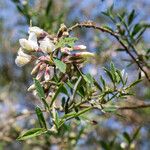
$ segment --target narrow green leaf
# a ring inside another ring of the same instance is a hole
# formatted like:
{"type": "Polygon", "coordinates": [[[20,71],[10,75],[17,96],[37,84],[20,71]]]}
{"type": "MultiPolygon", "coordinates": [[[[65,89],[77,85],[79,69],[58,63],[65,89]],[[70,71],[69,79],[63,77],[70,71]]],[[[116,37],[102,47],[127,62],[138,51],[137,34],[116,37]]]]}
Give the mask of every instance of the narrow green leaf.
{"type": "Polygon", "coordinates": [[[117,108],[112,106],[113,107],[107,107],[103,108],[103,111],[106,112],[114,112],[118,109],[117,108]]]}
{"type": "Polygon", "coordinates": [[[42,128],[33,128],[35,129],[31,129],[26,132],[18,137],[17,139],[20,140],[25,140],[31,138],[36,137],[45,133],[47,132],[42,128]]]}
{"type": "Polygon", "coordinates": [[[53,58],[55,64],[58,69],[63,73],[67,72],[66,71],[66,64],[60,60],[55,58],[53,58]]]}
{"type": "Polygon", "coordinates": [[[100,76],[100,80],[102,83],[104,89],[106,89],[106,85],[105,81],[102,76],[100,76]]]}
{"type": "Polygon", "coordinates": [[[131,139],[128,133],[127,132],[123,132],[123,135],[125,139],[126,139],[129,144],[130,144],[131,140],[131,139]]]}
{"type": "Polygon", "coordinates": [[[138,35],[138,32],[144,27],[140,26],[142,25],[138,23],[138,24],[135,25],[132,32],[132,37],[136,35],[137,33],[138,35]]]}
{"type": "Polygon", "coordinates": [[[133,21],[135,17],[135,10],[132,10],[132,11],[129,16],[128,19],[128,25],[130,25],[133,21]]]}
{"type": "Polygon", "coordinates": [[[41,128],[45,128],[47,131],[47,127],[45,119],[43,115],[43,113],[40,108],[40,107],[37,106],[35,109],[37,115],[41,128]]]}
{"type": "Polygon", "coordinates": [[[39,95],[40,99],[44,99],[43,98],[45,99],[45,95],[44,90],[40,83],[37,79],[34,78],[35,88],[36,86],[36,90],[38,93],[38,97],[39,95]]]}
{"type": "Polygon", "coordinates": [[[105,71],[113,83],[114,83],[114,78],[112,73],[106,68],[104,68],[105,71]]]}
{"type": "Polygon", "coordinates": [[[60,120],[57,110],[55,116],[55,121],[54,121],[57,128],[58,130],[59,128],[59,126],[60,120]]]}
{"type": "Polygon", "coordinates": [[[106,25],[102,26],[102,28],[106,29],[112,32],[113,30],[113,29],[106,25]]]}
{"type": "Polygon", "coordinates": [[[116,71],[119,76],[121,81],[124,86],[125,84],[125,83],[122,76],[121,71],[117,69],[116,71]]]}
{"type": "Polygon", "coordinates": [[[67,95],[68,95],[67,89],[65,88],[63,84],[61,84],[55,93],[55,94],[51,101],[50,108],[53,104],[53,103],[57,97],[59,93],[63,93],[67,95]]]}
{"type": "Polygon", "coordinates": [[[46,10],[46,15],[48,15],[51,9],[53,1],[52,0],[48,0],[46,10]]]}
{"type": "Polygon", "coordinates": [[[139,127],[135,132],[133,135],[132,140],[132,141],[136,139],[140,131],[141,127],[139,127]]]}
{"type": "Polygon", "coordinates": [[[91,84],[93,84],[94,83],[93,78],[89,73],[85,75],[83,75],[84,80],[88,83],[91,84]]]}
{"type": "Polygon", "coordinates": [[[139,79],[130,84],[127,88],[130,88],[134,86],[143,80],[139,79]]]}
{"type": "Polygon", "coordinates": [[[47,103],[45,99],[45,95],[44,90],[40,83],[37,79],[34,78],[34,81],[37,93],[38,93],[38,95],[45,107],[46,108],[50,109],[49,108],[49,105],[47,103]]]}

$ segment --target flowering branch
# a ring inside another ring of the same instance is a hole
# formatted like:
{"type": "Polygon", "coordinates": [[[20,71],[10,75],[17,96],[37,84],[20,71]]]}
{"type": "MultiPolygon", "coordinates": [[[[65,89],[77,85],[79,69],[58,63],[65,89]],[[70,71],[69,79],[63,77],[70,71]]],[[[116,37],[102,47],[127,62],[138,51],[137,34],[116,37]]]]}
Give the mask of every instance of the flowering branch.
{"type": "MultiPolygon", "coordinates": [[[[146,77],[149,82],[150,82],[150,77],[146,70],[144,68],[140,63],[137,58],[135,58],[133,54],[132,54],[128,48],[122,41],[120,38],[118,33],[116,32],[114,32],[104,27],[100,26],[98,26],[95,22],[89,21],[87,22],[78,23],[73,26],[69,28],[68,27],[68,32],[70,32],[74,30],[76,28],[83,28],[83,27],[87,28],[91,28],[96,29],[100,31],[105,32],[111,35],[117,39],[117,40],[122,46],[125,50],[130,56],[140,69],[142,70],[146,77]]],[[[139,59],[139,56],[136,50],[136,53],[138,56],[139,59]]]]}

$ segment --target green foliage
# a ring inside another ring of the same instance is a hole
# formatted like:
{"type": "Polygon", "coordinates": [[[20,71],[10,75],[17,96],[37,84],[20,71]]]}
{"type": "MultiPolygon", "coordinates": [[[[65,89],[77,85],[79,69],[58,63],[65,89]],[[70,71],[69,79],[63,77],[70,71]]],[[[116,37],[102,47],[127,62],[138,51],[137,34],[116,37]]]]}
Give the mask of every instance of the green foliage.
{"type": "Polygon", "coordinates": [[[43,113],[40,108],[40,107],[37,106],[35,109],[39,122],[39,123],[41,127],[42,128],[48,129],[47,128],[47,127],[45,119],[43,115],[43,113]]]}
{"type": "Polygon", "coordinates": [[[65,63],[58,59],[54,58],[53,59],[55,64],[58,69],[63,73],[67,72],[66,71],[66,67],[67,67],[65,63]]]}
{"type": "Polygon", "coordinates": [[[64,37],[66,38],[61,38],[57,44],[56,45],[57,48],[59,48],[62,47],[60,48],[67,46],[71,47],[72,48],[77,40],[79,39],[75,37],[64,37]]]}
{"type": "Polygon", "coordinates": [[[46,99],[45,94],[43,88],[38,80],[34,78],[34,81],[37,93],[40,99],[45,107],[45,108],[49,109],[49,106],[45,99],[46,99]]]}
{"type": "Polygon", "coordinates": [[[29,130],[24,133],[18,137],[18,140],[27,140],[27,139],[39,136],[47,132],[42,128],[35,128],[30,130],[29,130]]]}

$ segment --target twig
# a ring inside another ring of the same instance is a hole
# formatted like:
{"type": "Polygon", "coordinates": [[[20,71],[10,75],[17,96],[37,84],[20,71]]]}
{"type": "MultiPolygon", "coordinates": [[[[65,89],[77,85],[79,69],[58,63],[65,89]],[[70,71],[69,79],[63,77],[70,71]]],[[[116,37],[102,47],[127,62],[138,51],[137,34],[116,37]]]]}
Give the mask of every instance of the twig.
{"type": "Polygon", "coordinates": [[[118,33],[112,31],[103,27],[96,25],[96,23],[89,21],[87,22],[78,23],[73,26],[69,28],[68,27],[68,32],[70,32],[76,28],[83,28],[81,27],[90,28],[97,29],[103,32],[105,32],[111,35],[117,39],[117,40],[129,55],[134,61],[141,70],[141,72],[142,70],[148,80],[150,83],[150,78],[148,74],[143,68],[141,64],[139,62],[130,51],[127,46],[123,43],[119,37],[118,33]]]}
{"type": "Polygon", "coordinates": [[[123,110],[132,109],[136,109],[149,108],[150,106],[150,104],[140,104],[142,105],[133,106],[129,106],[117,107],[118,110],[123,110]]]}

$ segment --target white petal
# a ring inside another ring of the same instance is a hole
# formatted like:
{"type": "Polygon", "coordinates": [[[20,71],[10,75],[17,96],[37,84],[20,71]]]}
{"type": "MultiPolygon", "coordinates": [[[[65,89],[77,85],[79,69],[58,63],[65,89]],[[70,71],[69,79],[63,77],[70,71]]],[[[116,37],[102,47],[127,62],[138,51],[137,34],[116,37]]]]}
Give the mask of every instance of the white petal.
{"type": "Polygon", "coordinates": [[[20,67],[24,66],[25,65],[31,61],[31,56],[27,57],[21,56],[17,56],[17,58],[15,60],[16,65],[20,67]]]}
{"type": "Polygon", "coordinates": [[[55,50],[55,46],[52,42],[48,37],[45,37],[43,40],[39,41],[40,45],[40,49],[44,52],[49,53],[47,52],[51,52],[55,50]]]}
{"type": "Polygon", "coordinates": [[[25,39],[20,39],[19,41],[21,46],[23,49],[28,51],[31,52],[38,49],[38,46],[37,42],[29,41],[25,39]]]}
{"type": "Polygon", "coordinates": [[[28,41],[32,41],[37,43],[37,35],[33,32],[32,32],[29,34],[28,41]]]}
{"type": "Polygon", "coordinates": [[[29,27],[29,33],[34,32],[37,36],[38,37],[45,32],[44,31],[44,30],[38,27],[34,26],[35,27],[29,27]]]}
{"type": "Polygon", "coordinates": [[[21,56],[26,57],[28,57],[31,56],[25,53],[24,52],[22,48],[21,47],[18,51],[18,55],[21,56]]]}

